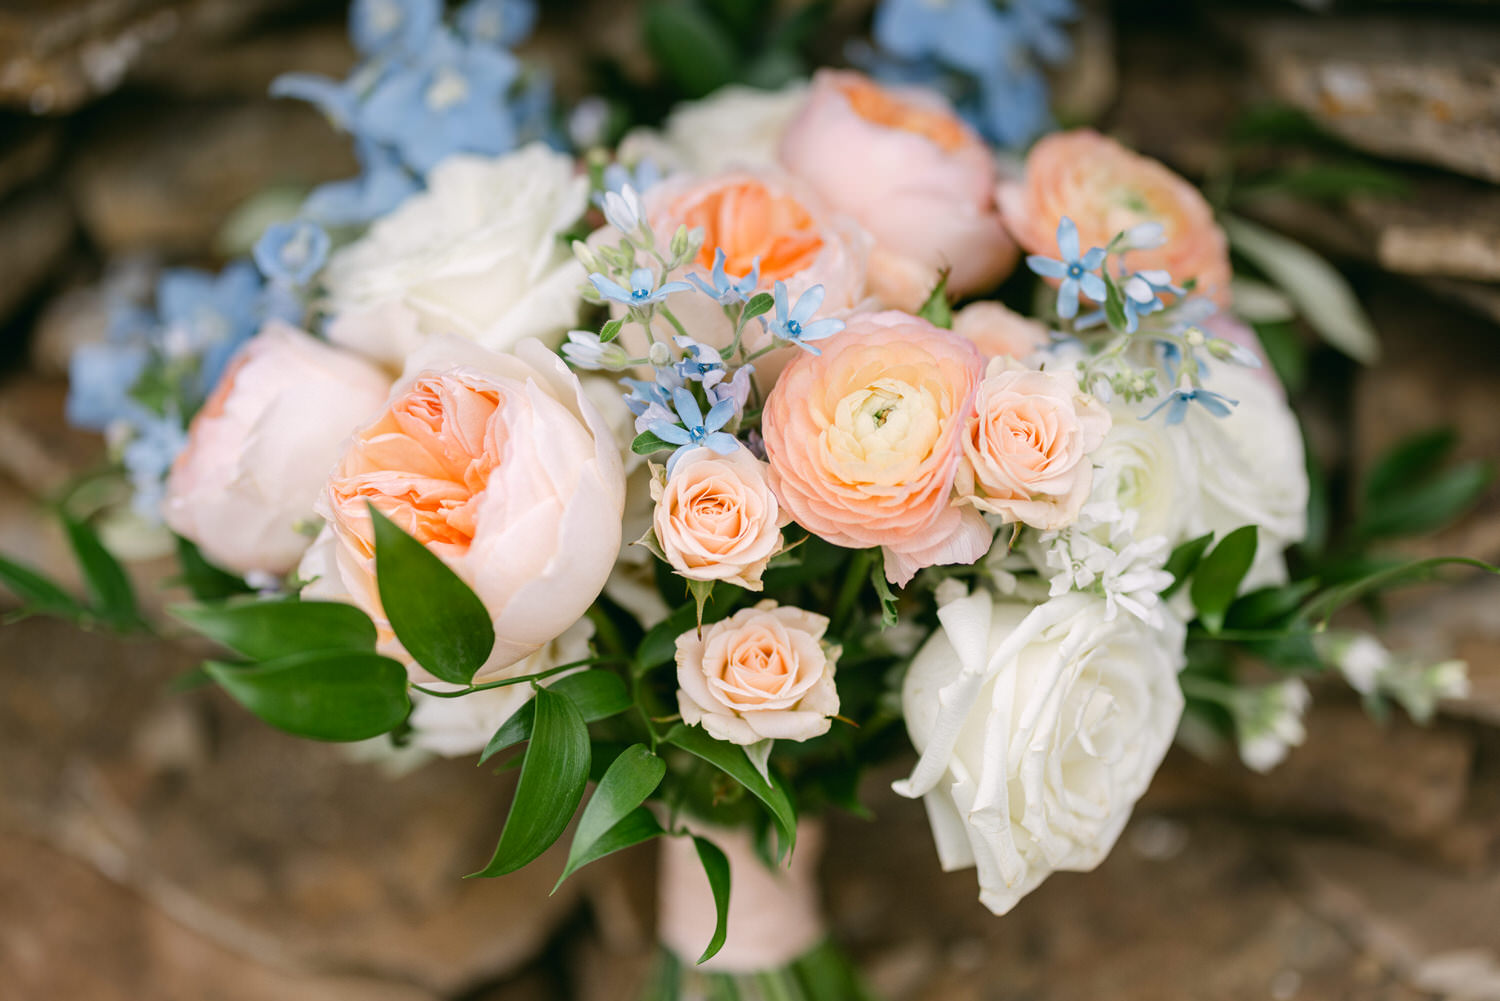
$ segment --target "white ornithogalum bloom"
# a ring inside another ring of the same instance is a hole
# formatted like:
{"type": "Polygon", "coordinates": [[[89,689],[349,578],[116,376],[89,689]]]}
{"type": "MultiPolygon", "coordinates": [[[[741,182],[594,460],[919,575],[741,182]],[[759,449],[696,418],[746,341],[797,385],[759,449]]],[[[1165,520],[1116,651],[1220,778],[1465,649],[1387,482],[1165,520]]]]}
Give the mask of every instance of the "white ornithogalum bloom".
{"type": "Polygon", "coordinates": [[[536,143],[496,158],[454,154],[428,174],[428,187],[373,224],[364,236],[334,254],[324,274],[330,314],[329,339],[395,369],[426,339],[437,333],[456,334],[494,350],[508,351],[525,337],[538,337],[553,345],[577,320],[585,272],[561,238],[587,208],[588,180],[575,172],[573,160],[536,143]]]}
{"type": "Polygon", "coordinates": [[[1292,747],[1302,745],[1306,735],[1303,717],[1311,700],[1309,690],[1299,678],[1275,684],[1237,691],[1230,706],[1235,722],[1240,756],[1246,766],[1260,773],[1268,772],[1283,761],[1292,747]]]}
{"type": "Polygon", "coordinates": [[[1373,695],[1379,687],[1381,677],[1392,664],[1392,655],[1377,638],[1367,633],[1339,632],[1328,632],[1315,637],[1314,644],[1321,658],[1340,672],[1352,689],[1364,695],[1373,695]]]}
{"type": "Polygon", "coordinates": [[[1037,605],[995,600],[982,590],[939,609],[941,627],[916,655],[903,686],[902,704],[910,735],[921,756],[911,776],[895,786],[901,795],[924,798],[943,869],[977,868],[981,902],[997,914],[1005,913],[1052,872],[1091,870],[1108,854],[1172,741],[1184,703],[1177,675],[1183,664],[1184,626],[1169,615],[1161,628],[1151,628],[1129,615],[1109,619],[1103,597],[1073,592],[1037,605]]]}
{"type": "Polygon", "coordinates": [[[1043,533],[1036,538],[1035,548],[1042,551],[1038,565],[1050,574],[1050,595],[1057,596],[1075,590],[1101,594],[1106,600],[1106,617],[1111,620],[1122,610],[1153,627],[1161,627],[1165,613],[1159,595],[1172,583],[1173,577],[1163,569],[1171,550],[1162,534],[1139,539],[1134,534],[1139,515],[1134,511],[1122,511],[1113,502],[1097,502],[1084,506],[1075,525],[1060,531],[1043,533]]]}
{"type": "Polygon", "coordinates": [[[631,185],[625,184],[619,192],[605,192],[603,198],[603,212],[607,222],[621,233],[627,236],[634,235],[642,220],[644,213],[638,193],[631,185]]]}
{"type": "Polygon", "coordinates": [[[562,347],[562,353],[575,368],[591,370],[606,370],[619,371],[629,366],[629,354],[615,342],[603,342],[598,334],[587,331],[575,330],[568,333],[568,341],[562,347]]]}

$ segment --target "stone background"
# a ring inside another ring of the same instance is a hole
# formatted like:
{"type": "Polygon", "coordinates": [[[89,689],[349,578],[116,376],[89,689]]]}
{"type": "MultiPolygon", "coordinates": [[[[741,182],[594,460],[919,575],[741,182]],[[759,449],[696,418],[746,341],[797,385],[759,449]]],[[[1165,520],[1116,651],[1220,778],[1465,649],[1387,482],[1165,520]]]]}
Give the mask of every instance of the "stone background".
{"type": "MultiPolygon", "coordinates": [[[[0,631],[0,998],[10,1001],[251,1001],[510,1001],[629,998],[651,948],[651,856],[640,851],[592,868],[548,898],[556,857],[499,881],[460,881],[486,855],[502,820],[508,781],[453,761],[395,779],[334,749],[278,736],[209,690],[172,695],[166,686],[203,652],[184,641],[115,639],[30,620],[0,631]]],[[[1393,607],[1392,640],[1431,654],[1468,657],[1475,692],[1424,730],[1399,719],[1377,728],[1338,687],[1316,688],[1310,741],[1269,778],[1173,754],[1114,854],[1096,874],[1056,876],[1004,921],[977,906],[972,874],[939,874],[921,810],[870,784],[880,826],[835,820],[825,886],[836,930],[889,1001],[1149,999],[1500,999],[1500,587],[1478,580],[1452,591],[1411,593],[1393,607]]],[[[1289,3],[1118,4],[1093,8],[1064,103],[1194,177],[1214,170],[1228,125],[1250,103],[1276,98],[1407,176],[1416,196],[1402,201],[1351,198],[1318,209],[1266,199],[1253,213],[1335,257],[1365,297],[1386,346],[1382,363],[1362,372],[1322,355],[1313,361],[1320,404],[1305,410],[1319,453],[1338,470],[1356,471],[1403,433],[1447,422],[1462,429],[1464,455],[1500,455],[1500,12],[1493,4],[1385,1],[1314,15],[1289,3]]],[[[346,143],[304,107],[263,97],[272,76],[291,68],[340,74],[350,61],[338,2],[278,0],[9,0],[0,11],[0,551],[69,573],[61,544],[35,502],[99,459],[100,443],[63,426],[61,373],[71,344],[98,334],[102,283],[127,280],[147,261],[214,263],[225,252],[224,222],[249,196],[270,186],[303,187],[353,170],[346,143]]],[[[565,95],[586,87],[577,46],[641,66],[629,5],[583,0],[550,5],[531,54],[552,61],[565,95]]],[[[1500,491],[1462,523],[1413,549],[1500,559],[1500,491]]],[[[862,4],[842,2],[834,18],[856,23],[862,4]]],[[[160,566],[138,567],[153,595],[160,566]]]]}

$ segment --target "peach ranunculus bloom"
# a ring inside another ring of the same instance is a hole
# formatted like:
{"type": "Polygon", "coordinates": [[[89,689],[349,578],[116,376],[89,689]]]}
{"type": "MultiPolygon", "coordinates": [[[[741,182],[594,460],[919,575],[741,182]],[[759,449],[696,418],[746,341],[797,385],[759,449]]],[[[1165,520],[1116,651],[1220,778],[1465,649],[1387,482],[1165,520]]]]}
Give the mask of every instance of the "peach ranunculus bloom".
{"type": "Polygon", "coordinates": [[[837,650],[826,649],[821,642],[830,621],[824,616],[764,599],[752,608],[741,609],[728,619],[680,634],[676,642],[679,709],[685,724],[702,726],[712,737],[744,746],[775,739],[802,741],[827,733],[840,705],[834,676],[837,650]]]}
{"type": "Polygon", "coordinates": [[[955,505],[951,489],[962,452],[961,438],[985,364],[978,350],[968,341],[909,314],[889,311],[852,316],[843,332],[819,344],[821,355],[804,354],[789,365],[766,402],[762,428],[771,469],[771,482],[784,508],[801,526],[832,543],[849,548],[883,547],[887,578],[903,585],[923,566],[972,562],[989,550],[992,532],[974,508],[955,505]]]}
{"type": "Polygon", "coordinates": [[[952,332],[969,340],[988,358],[1004,356],[1022,360],[1050,345],[1050,338],[1047,329],[1043,324],[1015,312],[999,302],[989,301],[978,301],[965,306],[953,315],[952,332]]]}
{"type": "MultiPolygon", "coordinates": [[[[799,181],[774,170],[733,170],[700,179],[682,175],[652,187],[643,197],[644,211],[659,242],[665,244],[680,225],[703,228],[704,238],[698,258],[684,273],[711,274],[717,248],[725,251],[725,271],[736,276],[748,274],[758,259],[761,291],[770,291],[778,280],[785,282],[793,302],[815,284],[825,289],[824,314],[840,315],[860,305],[866,298],[866,269],[871,237],[850,218],[829,211],[820,199],[799,181]]],[[[693,338],[713,348],[727,348],[734,332],[721,307],[705,295],[682,293],[668,303],[693,338]]],[[[796,349],[783,349],[755,363],[760,376],[779,371],[796,349]]],[[[745,345],[752,352],[771,343],[760,323],[746,326],[745,345]]],[[[661,334],[673,333],[662,321],[661,334]]]]}
{"type": "Polygon", "coordinates": [[[666,561],[684,578],[701,581],[721,580],[752,590],[762,590],[761,577],[771,558],[781,549],[783,516],[768,480],[766,465],[743,447],[725,456],[700,446],[682,454],[666,482],[654,477],[650,483],[654,501],[653,530],[666,561]]]}
{"type": "MultiPolygon", "coordinates": [[[[373,534],[366,504],[370,503],[441,558],[472,588],[492,615],[496,636],[491,658],[475,673],[475,682],[488,681],[560,636],[583,615],[602,589],[619,552],[625,483],[619,450],[605,422],[561,359],[533,339],[520,342],[512,355],[496,353],[455,336],[434,336],[413,354],[383,413],[353,436],[330,477],[319,507],[329,522],[301,565],[306,597],[351,601],[373,615],[384,650],[403,656],[380,606],[375,577],[373,534]]],[[[408,664],[415,680],[429,678],[419,666],[408,664]]]]}
{"type": "Polygon", "coordinates": [[[303,528],[317,520],[314,505],[345,438],[382,408],[391,381],[370,363],[275,320],[242,346],[189,428],[187,445],[174,462],[167,480],[164,518],[173,531],[196,544],[213,562],[238,573],[258,572],[280,575],[294,568],[312,540],[303,528]]]}
{"type": "Polygon", "coordinates": [[[882,86],[858,73],[824,69],[815,75],[806,103],[787,128],[780,146],[781,163],[811,186],[833,209],[849,214],[869,231],[876,241],[870,264],[872,290],[884,306],[915,311],[935,286],[943,269],[949,269],[949,291],[958,297],[988,290],[1014,268],[1018,251],[1001,222],[995,204],[996,171],[991,150],[938,93],[923,88],[882,86]]]}
{"type": "Polygon", "coordinates": [[[1060,529],[1073,522],[1090,493],[1093,474],[1088,454],[1101,445],[1112,424],[1110,412],[1097,400],[1081,391],[1072,372],[1033,371],[1007,358],[993,359],[975,397],[975,411],[968,421],[963,440],[964,455],[955,485],[961,498],[977,508],[1043,531],[1060,529]]]}
{"type": "Polygon", "coordinates": [[[1141,155],[1090,129],[1051,134],[1034,144],[1026,159],[1024,180],[1002,183],[997,196],[1007,228],[1026,251],[1056,258],[1058,225],[1065,215],[1077,225],[1081,248],[1105,247],[1118,233],[1144,223],[1160,223],[1165,241],[1161,247],[1129,251],[1126,261],[1133,270],[1167,270],[1176,284],[1197,278],[1197,292],[1224,306],[1229,302],[1231,272],[1226,238],[1214,219],[1212,210],[1198,189],[1157,161],[1141,155]]]}

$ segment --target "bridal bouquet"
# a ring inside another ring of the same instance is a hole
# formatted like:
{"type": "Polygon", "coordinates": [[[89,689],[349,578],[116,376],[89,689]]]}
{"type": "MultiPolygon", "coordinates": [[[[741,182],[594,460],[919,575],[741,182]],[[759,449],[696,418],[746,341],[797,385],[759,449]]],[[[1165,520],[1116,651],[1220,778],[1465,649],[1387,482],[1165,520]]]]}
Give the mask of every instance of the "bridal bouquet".
{"type": "MultiPolygon", "coordinates": [[[[134,311],[74,361],[73,418],[108,431],[144,512],[174,532],[196,600],[173,614],[226,649],[201,675],[269,724],[315,740],[380,741],[408,758],[435,752],[520,769],[513,804],[476,876],[499,876],[536,861],[559,839],[558,877],[647,840],[667,839],[666,872],[701,866],[687,899],[662,902],[669,960],[735,973],[789,966],[836,997],[856,990],[790,878],[823,810],[860,812],[859,779],[868,766],[917,752],[898,793],[923,800],[943,868],[975,870],[981,903],[1003,915],[1054,871],[1093,869],[1111,849],[1175,737],[1199,749],[1225,737],[1251,768],[1268,769],[1302,738],[1307,673],[1340,668],[1376,706],[1394,698],[1420,717],[1463,689],[1463,665],[1410,663],[1366,635],[1325,628],[1337,609],[1439,565],[1314,560],[1307,461],[1298,423],[1252,329],[1236,317],[1230,243],[1200,191],[1165,167],[1092,130],[1053,132],[1005,163],[940,90],[829,68],[773,93],[730,87],[604,149],[568,155],[549,115],[545,81],[509,53],[535,12],[524,3],[475,0],[447,23],[437,2],[356,1],[352,31],[365,60],[348,81],[285,77],[278,92],[314,101],[357,139],[364,174],[320,189],[222,276],[169,271],[153,312],[134,311]]],[[[128,626],[139,619],[120,569],[80,519],[68,521],[95,593],[86,603],[11,562],[0,571],[31,609],[128,626]]],[[[1374,512],[1390,511],[1442,462],[1430,437],[1387,459],[1374,512]]],[[[1248,262],[1273,236],[1240,222],[1248,262]]]]}

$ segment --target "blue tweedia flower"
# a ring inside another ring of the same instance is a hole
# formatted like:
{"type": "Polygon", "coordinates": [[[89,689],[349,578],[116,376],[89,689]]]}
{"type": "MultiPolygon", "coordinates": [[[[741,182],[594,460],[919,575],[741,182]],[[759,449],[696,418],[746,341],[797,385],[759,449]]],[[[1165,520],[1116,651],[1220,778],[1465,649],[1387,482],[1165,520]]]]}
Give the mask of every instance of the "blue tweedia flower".
{"type": "Polygon", "coordinates": [[[1165,293],[1182,297],[1184,290],[1174,285],[1168,272],[1164,270],[1144,270],[1125,276],[1122,285],[1127,332],[1133,333],[1139,326],[1139,317],[1165,309],[1165,304],[1161,297],[1165,293]]]}
{"type": "Polygon", "coordinates": [[[361,174],[353,178],[323,184],[312,192],[302,206],[303,214],[327,225],[338,226],[363,224],[389,213],[420,188],[420,184],[402,164],[393,152],[368,139],[356,138],[356,154],[363,168],[361,174]]]}
{"type": "Polygon", "coordinates": [[[173,462],[186,444],[186,431],[181,416],[173,410],[161,415],[147,414],[134,425],[134,433],[121,452],[121,459],[133,489],[132,506],[140,516],[151,522],[160,522],[165,490],[165,478],[173,462]]]}
{"type": "Polygon", "coordinates": [[[1029,268],[1038,275],[1061,280],[1057,297],[1057,310],[1060,317],[1070,319],[1078,314],[1080,292],[1095,302],[1103,303],[1107,295],[1105,282],[1097,272],[1105,259],[1106,251],[1102,248],[1092,248],[1080,257],[1079,236],[1076,225],[1070,218],[1064,216],[1058,225],[1057,236],[1060,259],[1054,259],[1039,255],[1029,255],[1026,260],[1029,268]]]}
{"type": "Polygon", "coordinates": [[[831,317],[814,321],[811,319],[823,302],[825,291],[821,284],[814,285],[801,295],[795,304],[789,304],[789,293],[784,281],[776,281],[774,288],[774,318],[764,321],[767,329],[775,338],[789,342],[815,355],[822,353],[808,342],[824,339],[844,330],[845,322],[831,317]]]}
{"type": "Polygon", "coordinates": [[[723,305],[747,301],[755,292],[760,280],[760,262],[758,256],[753,260],[751,272],[736,278],[725,271],[726,256],[722,248],[716,248],[713,267],[710,276],[711,284],[695,273],[687,278],[699,291],[723,305]]]}
{"type": "Polygon", "coordinates": [[[1191,404],[1196,402],[1211,414],[1220,418],[1227,417],[1239,402],[1223,395],[1206,389],[1183,386],[1173,391],[1150,411],[1139,419],[1148,420],[1166,407],[1167,411],[1165,422],[1169,425],[1179,424],[1183,421],[1191,404]]]}
{"type": "Polygon", "coordinates": [[[732,454],[741,445],[736,437],[721,430],[735,415],[737,407],[732,399],[724,399],[713,405],[705,417],[694,395],[684,387],[673,390],[672,399],[678,422],[663,420],[651,424],[647,429],[663,441],[677,446],[666,464],[669,477],[681,455],[691,448],[705,446],[722,455],[732,454]]]}
{"type": "Polygon", "coordinates": [[[600,273],[589,274],[589,280],[603,298],[629,306],[640,307],[657,303],[676,292],[689,290],[693,287],[684,281],[671,281],[656,287],[654,274],[646,267],[633,270],[630,277],[631,286],[628,290],[600,273]]]}
{"type": "Polygon", "coordinates": [[[419,52],[438,25],[442,14],[442,0],[354,0],[350,9],[350,36],[357,50],[364,56],[386,55],[396,53],[410,54],[419,52]]]}
{"type": "Polygon", "coordinates": [[[723,380],[727,373],[725,362],[717,350],[686,336],[679,335],[675,339],[676,344],[685,350],[685,358],[676,364],[676,372],[685,381],[701,382],[706,390],[711,390],[723,380]]]}
{"type": "Polygon", "coordinates": [[[441,32],[433,36],[416,63],[392,70],[371,91],[357,115],[363,133],[396,149],[406,164],[423,175],[452,153],[461,151],[497,155],[516,146],[516,124],[506,104],[507,94],[520,75],[519,63],[507,52],[441,32]]]}
{"type": "Polygon", "coordinates": [[[512,48],[529,36],[536,22],[538,8],[533,0],[469,0],[459,12],[457,22],[459,29],[469,38],[495,47],[512,48]]]}
{"type": "Polygon", "coordinates": [[[273,224],[267,228],[253,248],[253,257],[262,274],[272,281],[297,286],[305,285],[316,275],[326,261],[330,247],[330,238],[322,227],[308,219],[297,219],[287,222],[273,224]]]}
{"type": "Polygon", "coordinates": [[[736,369],[733,376],[726,380],[719,381],[707,391],[711,403],[716,404],[728,400],[735,404],[736,412],[742,412],[748,400],[754,369],[754,365],[743,365],[736,369]]]}

